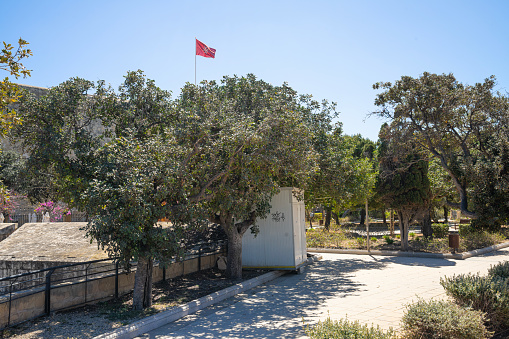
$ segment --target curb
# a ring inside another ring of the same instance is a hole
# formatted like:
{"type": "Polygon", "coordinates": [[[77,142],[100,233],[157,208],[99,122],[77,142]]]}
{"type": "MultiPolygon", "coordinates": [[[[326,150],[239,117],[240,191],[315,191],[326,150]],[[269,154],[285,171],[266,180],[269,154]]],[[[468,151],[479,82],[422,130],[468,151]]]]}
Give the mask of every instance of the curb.
{"type": "MultiPolygon", "coordinates": [[[[196,312],[209,306],[260,285],[275,279],[289,271],[273,271],[237,284],[195,300],[148,317],[117,329],[111,332],[105,333],[93,338],[96,339],[129,339],[141,334],[145,333],[169,323],[177,320],[185,316],[196,312]]],[[[304,266],[321,259],[321,256],[314,256],[307,259],[304,266]]]]}
{"type": "Polygon", "coordinates": [[[440,259],[452,259],[461,260],[491,252],[504,248],[509,247],[509,242],[499,244],[484,248],[456,254],[452,254],[448,253],[444,254],[438,253],[416,252],[385,251],[377,250],[373,250],[369,251],[365,250],[349,249],[336,249],[314,248],[308,248],[308,252],[319,253],[353,254],[358,255],[375,255],[388,256],[411,257],[433,258],[440,259]]]}

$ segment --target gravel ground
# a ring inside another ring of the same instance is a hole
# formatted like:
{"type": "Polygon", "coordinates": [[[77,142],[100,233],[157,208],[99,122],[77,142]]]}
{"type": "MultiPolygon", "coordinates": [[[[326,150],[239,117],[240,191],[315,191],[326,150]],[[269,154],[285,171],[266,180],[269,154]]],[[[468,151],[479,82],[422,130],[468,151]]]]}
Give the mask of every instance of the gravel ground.
{"type": "MultiPolygon", "coordinates": [[[[135,312],[130,310],[132,295],[127,295],[116,301],[112,300],[67,311],[54,313],[50,316],[36,319],[5,330],[0,332],[0,338],[17,338],[21,339],[44,338],[91,338],[140,319],[168,308],[174,307],[228,287],[242,281],[233,281],[224,277],[223,273],[217,269],[210,269],[155,284],[153,291],[153,307],[147,310],[135,312]]],[[[267,272],[265,271],[243,271],[243,280],[247,280],[267,272]]]]}

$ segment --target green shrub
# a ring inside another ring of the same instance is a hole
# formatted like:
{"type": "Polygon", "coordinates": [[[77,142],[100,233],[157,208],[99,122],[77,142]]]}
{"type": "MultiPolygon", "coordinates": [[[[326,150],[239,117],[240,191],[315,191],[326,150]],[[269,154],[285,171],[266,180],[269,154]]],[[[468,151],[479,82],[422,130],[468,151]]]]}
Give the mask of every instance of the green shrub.
{"type": "Polygon", "coordinates": [[[508,279],[509,277],[509,261],[505,261],[490,267],[488,271],[488,276],[493,277],[499,277],[504,279],[508,279]]]}
{"type": "Polygon", "coordinates": [[[376,237],[372,237],[370,238],[371,242],[377,242],[378,239],[376,237]]]}
{"type": "Polygon", "coordinates": [[[384,235],[383,238],[387,244],[391,244],[395,242],[394,241],[390,236],[386,235],[384,235]]]}
{"type": "Polygon", "coordinates": [[[414,232],[409,232],[409,237],[414,238],[416,235],[414,232]]]}
{"type": "Polygon", "coordinates": [[[401,238],[401,235],[397,234],[399,235],[396,235],[396,238],[399,239],[401,238]]]}
{"type": "Polygon", "coordinates": [[[457,304],[478,310],[486,313],[490,326],[495,329],[505,328],[509,327],[509,280],[495,276],[482,276],[470,274],[441,278],[440,282],[446,291],[447,295],[451,296],[457,304]]]}
{"type": "Polygon", "coordinates": [[[462,238],[462,242],[466,249],[466,250],[470,250],[492,246],[499,243],[506,241],[506,236],[500,233],[485,231],[478,231],[476,230],[466,235],[462,238]]]}
{"type": "Polygon", "coordinates": [[[362,237],[358,237],[357,236],[356,241],[359,246],[364,246],[365,240],[366,239],[362,237]]]}
{"type": "Polygon", "coordinates": [[[410,339],[431,338],[464,339],[468,339],[489,338],[492,334],[486,328],[484,324],[485,319],[482,312],[464,308],[447,301],[432,301],[419,300],[416,302],[406,306],[407,310],[402,319],[402,330],[403,338],[410,339]]]}
{"type": "Polygon", "coordinates": [[[459,233],[461,237],[465,237],[475,233],[478,231],[470,224],[460,224],[459,227],[459,233]]]}
{"type": "Polygon", "coordinates": [[[349,321],[346,319],[342,319],[335,321],[331,320],[329,316],[325,321],[321,322],[311,327],[306,325],[305,331],[306,335],[313,339],[327,339],[331,338],[344,339],[356,338],[363,339],[386,339],[395,338],[395,333],[392,329],[384,330],[377,326],[377,327],[359,324],[359,321],[349,321]]]}
{"type": "Polygon", "coordinates": [[[437,238],[443,238],[448,234],[449,228],[448,224],[433,223],[432,226],[432,228],[433,236],[437,238]]]}

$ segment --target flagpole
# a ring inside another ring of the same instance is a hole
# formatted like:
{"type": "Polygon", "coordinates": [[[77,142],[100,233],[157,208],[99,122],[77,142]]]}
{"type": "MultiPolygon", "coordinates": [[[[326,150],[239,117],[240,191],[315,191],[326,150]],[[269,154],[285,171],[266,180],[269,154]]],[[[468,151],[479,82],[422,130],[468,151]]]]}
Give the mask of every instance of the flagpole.
{"type": "Polygon", "coordinates": [[[195,56],[195,87],[196,85],[196,36],[195,39],[195,54],[194,52],[195,56]]]}

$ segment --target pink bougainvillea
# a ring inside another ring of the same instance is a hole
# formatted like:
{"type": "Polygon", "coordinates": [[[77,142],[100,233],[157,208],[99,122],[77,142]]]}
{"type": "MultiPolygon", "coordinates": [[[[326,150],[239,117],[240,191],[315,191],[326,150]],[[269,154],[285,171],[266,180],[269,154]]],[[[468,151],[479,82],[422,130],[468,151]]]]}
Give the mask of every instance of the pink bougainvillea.
{"type": "Polygon", "coordinates": [[[10,191],[3,188],[0,188],[0,213],[2,213],[6,218],[6,216],[14,214],[15,210],[18,205],[16,198],[18,198],[15,193],[10,191]]]}
{"type": "Polygon", "coordinates": [[[50,222],[54,222],[62,220],[64,214],[70,216],[71,212],[68,207],[64,204],[59,204],[55,203],[52,201],[47,201],[49,202],[40,203],[36,209],[35,210],[36,213],[44,215],[47,211],[49,213],[50,217],[50,222]]]}

